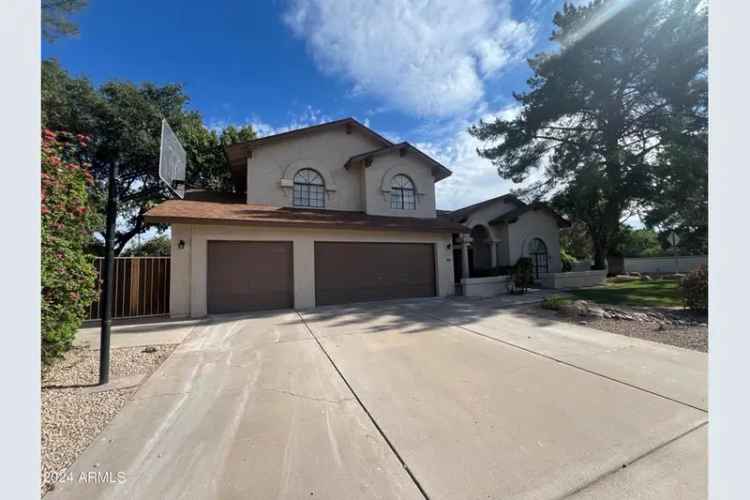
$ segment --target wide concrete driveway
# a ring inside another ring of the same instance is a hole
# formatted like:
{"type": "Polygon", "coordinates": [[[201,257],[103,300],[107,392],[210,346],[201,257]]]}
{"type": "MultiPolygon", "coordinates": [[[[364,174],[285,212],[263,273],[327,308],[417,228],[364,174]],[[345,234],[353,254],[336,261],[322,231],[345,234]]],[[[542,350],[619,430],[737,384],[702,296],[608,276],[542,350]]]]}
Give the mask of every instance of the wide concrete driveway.
{"type": "Polygon", "coordinates": [[[662,498],[706,498],[707,355],[588,329],[575,325],[539,320],[497,300],[434,300],[324,308],[305,313],[287,312],[216,318],[196,326],[186,340],[150,379],[73,467],[68,482],[60,483],[49,498],[324,498],[537,499],[662,498]]]}

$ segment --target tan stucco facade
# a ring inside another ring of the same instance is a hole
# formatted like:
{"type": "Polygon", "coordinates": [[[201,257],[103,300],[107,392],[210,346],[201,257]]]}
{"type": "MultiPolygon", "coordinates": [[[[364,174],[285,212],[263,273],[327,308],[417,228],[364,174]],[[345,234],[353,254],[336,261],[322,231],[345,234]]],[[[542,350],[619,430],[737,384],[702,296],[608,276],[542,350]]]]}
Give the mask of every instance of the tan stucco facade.
{"type": "Polygon", "coordinates": [[[434,244],[436,273],[436,291],[438,296],[454,295],[454,280],[450,234],[372,230],[327,230],[207,225],[172,224],[170,312],[173,317],[204,317],[207,313],[207,242],[215,240],[244,241],[290,241],[293,246],[293,273],[294,305],[295,309],[315,307],[315,276],[314,245],[315,241],[387,242],[400,243],[429,243],[434,244]],[[182,240],[184,248],[178,248],[182,240]]]}
{"type": "Polygon", "coordinates": [[[436,217],[434,180],[430,167],[413,155],[400,156],[399,151],[393,151],[388,154],[376,157],[370,167],[352,167],[364,171],[365,212],[371,215],[396,216],[405,216],[423,218],[432,218],[436,217]],[[395,210],[390,207],[390,192],[393,176],[403,174],[411,179],[415,186],[416,194],[416,210],[395,210]]]}
{"type": "Polygon", "coordinates": [[[549,259],[549,272],[556,273],[561,271],[559,227],[558,223],[554,216],[546,212],[530,210],[520,215],[516,221],[511,223],[490,224],[490,221],[503,214],[517,208],[517,205],[510,201],[500,199],[484,206],[471,213],[463,223],[469,229],[479,226],[486,228],[490,238],[486,249],[480,249],[481,242],[472,242],[476,267],[487,266],[509,266],[515,264],[520,257],[528,256],[528,250],[529,242],[534,238],[540,238],[547,247],[549,259]],[[494,265],[492,257],[493,250],[495,254],[494,265]]]}
{"type": "Polygon", "coordinates": [[[559,233],[560,229],[554,217],[542,211],[528,211],[521,215],[516,223],[507,224],[509,236],[508,235],[510,263],[514,263],[521,257],[528,256],[528,248],[530,241],[534,238],[540,238],[547,246],[549,273],[558,273],[562,271],[562,265],[560,257],[560,244],[559,233]]]}
{"type": "Polygon", "coordinates": [[[296,173],[303,168],[313,169],[321,175],[325,183],[327,209],[361,211],[371,215],[380,215],[435,218],[435,200],[434,179],[431,166],[411,152],[402,156],[398,150],[374,158],[370,166],[365,167],[362,163],[344,167],[351,157],[383,147],[382,143],[356,129],[347,134],[341,129],[332,129],[295,137],[257,147],[247,161],[247,203],[293,207],[293,181],[296,173]],[[408,176],[416,186],[416,210],[394,210],[390,208],[390,194],[391,178],[400,173],[408,176]]]}

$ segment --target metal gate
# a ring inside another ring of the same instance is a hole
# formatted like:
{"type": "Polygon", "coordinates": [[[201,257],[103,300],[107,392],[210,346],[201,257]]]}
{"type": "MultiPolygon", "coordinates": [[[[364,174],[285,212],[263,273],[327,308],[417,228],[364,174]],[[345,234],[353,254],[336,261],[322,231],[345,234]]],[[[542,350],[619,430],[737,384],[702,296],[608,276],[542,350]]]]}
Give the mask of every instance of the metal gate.
{"type": "MultiPolygon", "coordinates": [[[[165,315],[169,312],[170,257],[115,257],[113,264],[113,285],[112,318],[134,318],[165,315]]],[[[101,304],[98,299],[89,306],[87,320],[99,319],[101,314],[101,304]]],[[[102,273],[103,258],[95,258],[95,269],[100,277],[102,273]]],[[[97,296],[101,297],[101,288],[97,296]]],[[[98,285],[101,287],[101,278],[98,285]]]]}
{"type": "Polygon", "coordinates": [[[540,238],[535,238],[530,241],[528,249],[529,251],[529,256],[531,257],[533,266],[534,277],[537,281],[540,277],[540,275],[548,273],[549,269],[549,262],[546,244],[540,238]]]}

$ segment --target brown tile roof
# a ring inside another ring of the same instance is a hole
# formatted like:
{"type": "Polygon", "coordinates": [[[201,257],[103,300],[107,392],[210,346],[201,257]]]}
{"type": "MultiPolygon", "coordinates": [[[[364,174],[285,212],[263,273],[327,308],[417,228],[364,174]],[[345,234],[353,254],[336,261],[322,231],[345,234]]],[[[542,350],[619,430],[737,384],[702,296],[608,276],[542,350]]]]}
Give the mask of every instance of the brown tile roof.
{"type": "Polygon", "coordinates": [[[150,209],[145,215],[145,221],[150,224],[165,223],[236,225],[298,228],[334,229],[373,229],[403,231],[455,233],[468,232],[467,228],[444,217],[429,219],[367,215],[362,212],[319,209],[309,209],[247,204],[239,200],[228,197],[223,201],[212,201],[192,198],[194,199],[176,200],[168,200],[150,209]]]}

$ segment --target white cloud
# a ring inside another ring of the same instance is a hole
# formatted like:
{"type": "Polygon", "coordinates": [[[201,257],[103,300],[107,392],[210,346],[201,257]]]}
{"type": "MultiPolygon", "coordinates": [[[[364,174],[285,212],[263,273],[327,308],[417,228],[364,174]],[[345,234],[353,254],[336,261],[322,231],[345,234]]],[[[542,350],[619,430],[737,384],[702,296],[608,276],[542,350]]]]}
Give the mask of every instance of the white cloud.
{"type": "Polygon", "coordinates": [[[411,113],[424,116],[448,116],[461,113],[482,100],[484,93],[484,80],[495,75],[510,63],[521,60],[534,42],[535,26],[511,19],[509,0],[421,0],[385,0],[378,2],[364,2],[357,0],[293,0],[284,14],[284,20],[296,35],[305,40],[319,67],[327,73],[341,75],[352,83],[352,95],[366,93],[380,97],[389,104],[411,113]]]}
{"type": "Polygon", "coordinates": [[[239,121],[230,121],[223,119],[218,119],[210,120],[207,126],[209,129],[219,133],[229,126],[239,127],[251,125],[256,133],[257,137],[263,137],[327,122],[331,121],[334,119],[320,110],[308,105],[301,113],[289,113],[288,118],[283,125],[272,125],[256,115],[251,116],[239,121]]]}
{"type": "Polygon", "coordinates": [[[256,133],[258,137],[263,137],[310,126],[332,121],[333,119],[318,109],[308,106],[302,113],[290,115],[289,120],[284,125],[276,126],[270,124],[256,117],[249,121],[256,133]]]}
{"type": "MultiPolygon", "coordinates": [[[[474,121],[459,119],[451,123],[450,132],[443,134],[433,141],[414,144],[420,149],[452,170],[453,174],[446,179],[436,184],[437,209],[456,209],[497,196],[507,193],[514,187],[520,187],[507,180],[503,179],[498,175],[497,170],[490,160],[480,157],[476,149],[489,146],[469,134],[467,129],[474,121]]],[[[480,117],[485,121],[490,121],[496,118],[511,119],[518,115],[520,108],[516,106],[508,106],[492,113],[485,113],[480,117]]]]}

